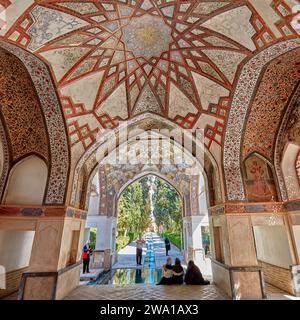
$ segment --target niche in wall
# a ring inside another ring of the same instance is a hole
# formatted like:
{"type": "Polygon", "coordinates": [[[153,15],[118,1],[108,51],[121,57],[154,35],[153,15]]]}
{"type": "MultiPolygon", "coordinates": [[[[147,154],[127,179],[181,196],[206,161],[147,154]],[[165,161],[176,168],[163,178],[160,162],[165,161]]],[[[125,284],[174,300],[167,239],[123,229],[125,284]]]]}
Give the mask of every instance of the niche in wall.
{"type": "Polygon", "coordinates": [[[224,253],[222,243],[222,228],[220,227],[213,227],[214,238],[215,256],[216,260],[222,263],[224,263],[224,253]]]}
{"type": "Polygon", "coordinates": [[[42,205],[47,181],[48,173],[47,164],[46,166],[45,162],[35,155],[32,155],[22,160],[15,164],[11,170],[5,192],[4,197],[4,204],[25,205],[42,205]]]}
{"type": "Polygon", "coordinates": [[[80,230],[73,230],[72,233],[72,237],[70,251],[67,263],[67,265],[71,265],[76,263],[77,261],[77,256],[79,244],[80,234],[80,230]]]}
{"type": "Polygon", "coordinates": [[[4,265],[6,272],[8,272],[20,269],[29,266],[29,264],[35,232],[33,231],[28,231],[6,230],[0,230],[0,265],[4,265]]]}
{"type": "Polygon", "coordinates": [[[255,154],[251,154],[244,162],[245,178],[245,185],[247,196],[248,201],[261,202],[277,200],[277,196],[276,187],[273,175],[272,169],[267,161],[255,154]]]}

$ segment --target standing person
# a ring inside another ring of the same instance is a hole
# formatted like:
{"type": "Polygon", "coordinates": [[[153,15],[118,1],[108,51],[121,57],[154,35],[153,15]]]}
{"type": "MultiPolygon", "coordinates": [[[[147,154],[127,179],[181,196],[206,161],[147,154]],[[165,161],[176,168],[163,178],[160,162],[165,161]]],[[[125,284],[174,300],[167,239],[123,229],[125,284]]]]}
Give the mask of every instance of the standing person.
{"type": "Polygon", "coordinates": [[[163,277],[162,278],[158,284],[159,285],[167,285],[172,284],[173,270],[171,257],[168,257],[165,265],[163,265],[162,269],[163,273],[163,277]]]}
{"type": "Polygon", "coordinates": [[[184,280],[187,285],[207,285],[211,283],[207,280],[204,280],[204,279],[200,270],[195,264],[192,260],[190,261],[189,261],[187,269],[184,280]]]}
{"type": "Polygon", "coordinates": [[[145,241],[140,235],[138,239],[136,242],[136,261],[137,265],[142,265],[142,258],[143,246],[145,242],[145,241]]]}
{"type": "Polygon", "coordinates": [[[170,241],[166,236],[165,241],[165,246],[166,252],[166,256],[168,256],[168,251],[172,250],[171,249],[170,241]]]}
{"type": "Polygon", "coordinates": [[[84,246],[83,249],[82,253],[83,265],[83,274],[87,273],[85,272],[89,273],[90,256],[92,255],[92,249],[90,247],[90,241],[88,240],[84,246]]]}
{"type": "Polygon", "coordinates": [[[183,284],[184,271],[179,258],[176,258],[175,261],[175,263],[173,267],[173,271],[172,284],[183,284]]]}

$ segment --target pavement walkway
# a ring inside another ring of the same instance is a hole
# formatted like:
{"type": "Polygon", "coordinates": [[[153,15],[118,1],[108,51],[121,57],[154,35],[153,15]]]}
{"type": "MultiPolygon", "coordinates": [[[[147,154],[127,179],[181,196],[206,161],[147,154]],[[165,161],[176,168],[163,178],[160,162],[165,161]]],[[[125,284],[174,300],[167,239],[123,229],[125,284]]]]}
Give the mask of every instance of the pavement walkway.
{"type": "MultiPolygon", "coordinates": [[[[113,265],[112,269],[127,268],[142,268],[145,266],[136,266],[136,244],[134,240],[124,248],[120,250],[118,254],[118,258],[117,262],[113,265]]],[[[157,235],[158,234],[152,233],[153,242],[153,246],[155,258],[155,268],[161,268],[166,262],[166,253],[165,248],[164,239],[157,235]]],[[[173,263],[177,256],[182,261],[182,265],[185,266],[184,259],[182,254],[180,250],[175,246],[171,243],[171,250],[169,251],[169,255],[172,259],[173,263]]],[[[142,264],[144,263],[146,254],[146,244],[143,249],[143,253],[142,264]]],[[[146,240],[147,235],[143,236],[146,240]]]]}

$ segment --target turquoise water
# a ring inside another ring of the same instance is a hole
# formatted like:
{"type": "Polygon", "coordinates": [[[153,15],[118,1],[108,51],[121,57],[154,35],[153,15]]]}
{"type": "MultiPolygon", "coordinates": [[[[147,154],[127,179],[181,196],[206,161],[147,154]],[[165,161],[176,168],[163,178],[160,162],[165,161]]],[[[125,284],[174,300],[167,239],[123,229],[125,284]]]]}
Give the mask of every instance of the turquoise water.
{"type": "Polygon", "coordinates": [[[155,255],[154,250],[153,239],[152,234],[148,235],[147,235],[145,239],[146,239],[146,255],[144,259],[144,268],[156,269],[155,268],[155,255]]]}
{"type": "Polygon", "coordinates": [[[145,268],[143,269],[118,269],[111,271],[107,274],[102,276],[95,284],[107,284],[120,285],[141,284],[155,284],[159,282],[161,278],[162,274],[162,269],[153,269],[145,268]]]}
{"type": "Polygon", "coordinates": [[[145,284],[154,284],[159,282],[162,276],[162,269],[156,269],[155,262],[155,257],[153,241],[152,234],[147,234],[145,238],[146,242],[146,254],[143,260],[143,268],[133,269],[116,269],[102,275],[94,282],[89,283],[90,285],[105,284],[123,285],[136,284],[142,283],[145,284]]]}

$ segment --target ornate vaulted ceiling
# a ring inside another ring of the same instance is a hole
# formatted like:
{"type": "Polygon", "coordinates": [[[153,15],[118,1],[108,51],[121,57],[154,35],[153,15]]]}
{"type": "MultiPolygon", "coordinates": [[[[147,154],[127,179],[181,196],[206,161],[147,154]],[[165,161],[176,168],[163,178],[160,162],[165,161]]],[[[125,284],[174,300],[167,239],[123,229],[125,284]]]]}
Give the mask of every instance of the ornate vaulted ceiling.
{"type": "Polygon", "coordinates": [[[42,59],[50,66],[62,104],[73,152],[81,154],[93,144],[97,132],[102,128],[115,128],[119,122],[133,117],[144,112],[153,112],[169,119],[184,128],[205,128],[205,143],[208,148],[222,145],[226,121],[240,68],[242,64],[259,51],[282,39],[297,37],[297,32],[291,27],[292,7],[298,3],[296,0],[203,1],[139,0],[121,0],[109,1],[87,0],[83,1],[31,0],[1,0],[0,4],[6,9],[5,22],[0,23],[0,36],[35,54],[42,59]]]}

